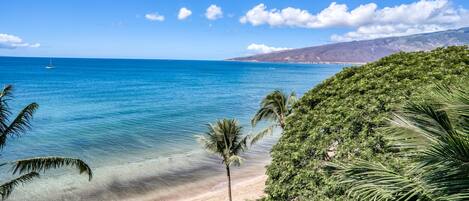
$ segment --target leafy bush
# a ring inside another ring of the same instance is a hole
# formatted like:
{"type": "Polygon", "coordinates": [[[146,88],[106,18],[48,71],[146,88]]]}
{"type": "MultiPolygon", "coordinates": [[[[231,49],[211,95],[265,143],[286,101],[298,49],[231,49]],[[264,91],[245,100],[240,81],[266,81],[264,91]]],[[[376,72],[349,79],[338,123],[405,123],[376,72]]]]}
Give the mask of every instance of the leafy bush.
{"type": "Polygon", "coordinates": [[[469,83],[454,87],[440,86],[427,91],[421,96],[405,104],[399,113],[394,113],[388,127],[383,128],[380,132],[387,132],[386,137],[389,147],[399,152],[400,159],[406,164],[403,168],[397,169],[387,167],[381,163],[370,163],[369,161],[359,160],[342,164],[329,163],[331,167],[336,168],[337,177],[347,186],[347,194],[354,200],[378,200],[383,201],[406,200],[435,200],[458,201],[469,200],[469,91],[466,91],[469,83]]]}
{"type": "Polygon", "coordinates": [[[293,114],[287,119],[287,123],[284,133],[277,144],[272,149],[272,162],[267,171],[268,177],[266,191],[268,200],[344,200],[348,198],[344,195],[346,189],[332,176],[332,172],[326,168],[325,161],[345,162],[355,159],[380,162],[392,166],[402,165],[390,150],[386,149],[386,144],[381,133],[376,129],[386,124],[389,114],[414,95],[421,93],[422,89],[434,84],[441,84],[448,85],[469,77],[469,47],[450,47],[436,49],[430,52],[398,53],[359,67],[349,67],[323,82],[305,94],[294,107],[293,114]]]}

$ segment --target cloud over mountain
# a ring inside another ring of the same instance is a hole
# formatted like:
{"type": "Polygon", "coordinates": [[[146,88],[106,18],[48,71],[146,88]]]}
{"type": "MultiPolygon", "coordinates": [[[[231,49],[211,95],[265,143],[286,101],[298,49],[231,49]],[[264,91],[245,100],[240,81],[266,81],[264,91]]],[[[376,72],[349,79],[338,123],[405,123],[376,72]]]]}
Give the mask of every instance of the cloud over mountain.
{"type": "Polygon", "coordinates": [[[268,46],[264,44],[260,44],[252,43],[247,48],[247,50],[254,51],[252,52],[259,53],[268,53],[277,51],[288,50],[292,49],[293,48],[278,47],[274,47],[268,46]]]}
{"type": "Polygon", "coordinates": [[[267,9],[266,4],[259,4],[247,12],[244,16],[240,18],[240,22],[244,24],[248,23],[254,26],[267,25],[274,27],[295,27],[315,29],[321,28],[338,27],[351,28],[356,30],[344,34],[331,36],[331,40],[336,41],[346,41],[368,39],[383,37],[408,35],[412,34],[444,30],[461,27],[469,25],[469,11],[463,8],[456,8],[449,0],[421,0],[412,3],[399,5],[392,7],[387,7],[379,9],[377,4],[373,3],[364,4],[350,10],[346,4],[340,4],[333,2],[329,6],[318,13],[313,14],[308,11],[297,8],[289,7],[281,9],[267,9]]]}

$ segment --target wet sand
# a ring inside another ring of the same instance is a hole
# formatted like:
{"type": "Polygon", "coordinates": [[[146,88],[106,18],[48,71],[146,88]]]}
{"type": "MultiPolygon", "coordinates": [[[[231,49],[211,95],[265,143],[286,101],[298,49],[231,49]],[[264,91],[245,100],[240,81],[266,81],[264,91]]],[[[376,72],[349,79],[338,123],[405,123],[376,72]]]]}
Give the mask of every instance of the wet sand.
{"type": "MultiPolygon", "coordinates": [[[[20,186],[9,199],[13,201],[19,200],[56,201],[134,201],[203,201],[208,200],[219,201],[228,200],[226,171],[224,166],[216,156],[196,152],[192,154],[173,155],[169,157],[163,157],[155,159],[149,159],[138,162],[103,167],[94,169],[95,176],[90,183],[81,175],[68,173],[62,176],[46,175],[42,180],[36,180],[32,183],[24,186],[20,186]],[[31,186],[41,186],[41,188],[31,188],[31,186]]],[[[270,162],[269,150],[275,140],[273,137],[269,142],[259,144],[244,155],[245,161],[240,167],[231,167],[233,200],[254,200],[262,197],[266,178],[265,173],[266,167],[270,162]]]]}
{"type": "MultiPolygon", "coordinates": [[[[227,185],[227,176],[216,173],[219,175],[205,179],[187,183],[170,188],[163,191],[159,190],[142,195],[133,197],[125,200],[130,201],[190,201],[221,201],[228,200],[227,185]]],[[[267,162],[263,165],[259,165],[243,168],[235,168],[232,172],[232,188],[233,200],[236,201],[255,200],[261,198],[264,194],[265,181],[267,177],[265,174],[265,167],[267,162]]]]}

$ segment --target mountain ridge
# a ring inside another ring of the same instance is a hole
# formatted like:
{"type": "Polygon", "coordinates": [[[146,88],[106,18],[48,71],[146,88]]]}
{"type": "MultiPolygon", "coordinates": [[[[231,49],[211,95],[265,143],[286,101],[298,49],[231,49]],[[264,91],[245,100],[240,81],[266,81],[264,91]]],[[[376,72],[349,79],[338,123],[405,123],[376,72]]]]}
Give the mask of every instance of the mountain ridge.
{"type": "Polygon", "coordinates": [[[357,41],[344,42],[308,47],[294,49],[242,57],[231,58],[226,60],[235,61],[264,62],[306,63],[354,63],[361,64],[374,61],[397,52],[429,51],[439,47],[469,45],[469,26],[463,28],[404,36],[391,37],[357,41]]]}

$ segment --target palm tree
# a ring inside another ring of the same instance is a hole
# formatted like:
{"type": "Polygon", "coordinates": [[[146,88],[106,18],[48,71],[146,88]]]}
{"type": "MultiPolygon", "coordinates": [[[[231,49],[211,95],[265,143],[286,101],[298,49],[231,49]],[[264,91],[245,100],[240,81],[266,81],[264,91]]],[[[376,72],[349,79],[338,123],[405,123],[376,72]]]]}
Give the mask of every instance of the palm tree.
{"type": "Polygon", "coordinates": [[[283,130],[286,124],[285,120],[292,112],[292,107],[295,102],[297,102],[297,98],[295,92],[291,92],[290,96],[279,90],[275,90],[267,95],[262,101],[260,105],[260,108],[252,119],[251,123],[254,128],[257,124],[257,123],[264,120],[272,122],[274,123],[264,129],[253,137],[251,144],[256,142],[264,137],[269,134],[272,134],[274,128],[279,127],[283,130]]]}
{"type": "Polygon", "coordinates": [[[427,100],[408,103],[399,114],[395,114],[390,127],[385,129],[386,133],[392,135],[389,139],[391,148],[397,149],[402,156],[401,160],[406,164],[404,168],[392,168],[379,163],[372,163],[365,161],[357,161],[350,164],[336,164],[342,182],[349,184],[348,194],[360,200],[469,200],[469,93],[461,88],[449,88],[439,87],[430,93],[431,97],[427,100]]]}
{"type": "MultiPolygon", "coordinates": [[[[43,172],[50,169],[55,169],[64,166],[72,166],[77,168],[80,174],[85,173],[88,175],[88,179],[92,180],[92,172],[90,168],[86,163],[79,159],[59,157],[38,157],[7,162],[1,163],[0,166],[8,165],[12,165],[12,175],[18,174],[21,175],[0,185],[0,193],[3,201],[10,195],[14,188],[20,184],[26,183],[40,176],[39,172],[43,172]]],[[[38,109],[38,104],[32,103],[22,109],[16,117],[10,121],[11,112],[8,103],[12,98],[12,91],[13,89],[11,85],[7,85],[0,93],[0,149],[3,149],[8,138],[14,136],[20,136],[30,129],[31,125],[30,123],[33,117],[34,112],[38,109]]]]}
{"type": "Polygon", "coordinates": [[[203,135],[197,136],[200,144],[208,151],[221,157],[222,161],[226,168],[228,183],[228,190],[229,200],[232,201],[231,189],[231,185],[230,166],[235,165],[239,166],[243,160],[239,155],[247,149],[246,145],[249,136],[242,135],[242,128],[236,120],[232,119],[223,119],[218,121],[214,124],[208,124],[208,131],[203,135]]]}

